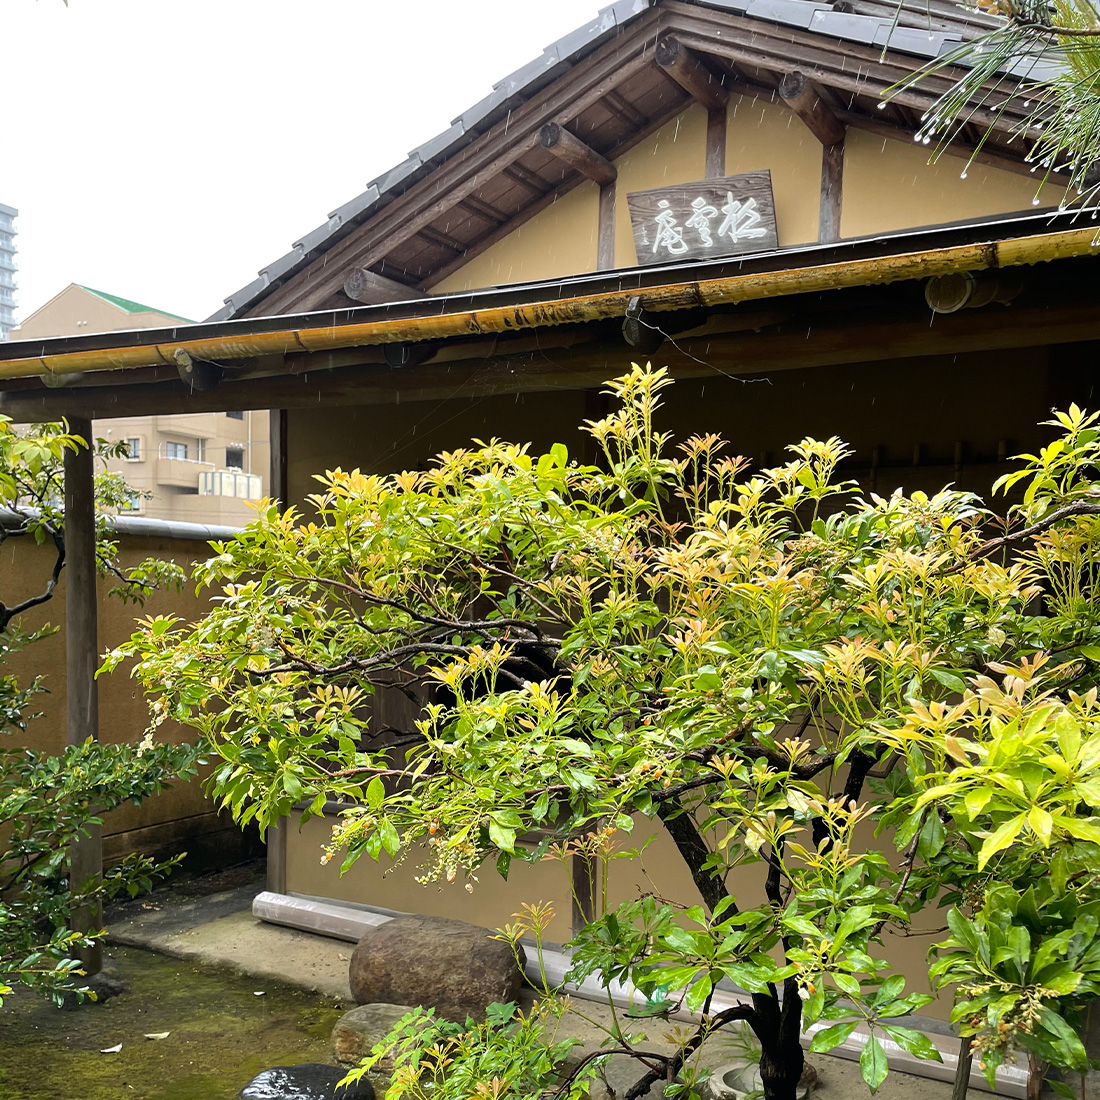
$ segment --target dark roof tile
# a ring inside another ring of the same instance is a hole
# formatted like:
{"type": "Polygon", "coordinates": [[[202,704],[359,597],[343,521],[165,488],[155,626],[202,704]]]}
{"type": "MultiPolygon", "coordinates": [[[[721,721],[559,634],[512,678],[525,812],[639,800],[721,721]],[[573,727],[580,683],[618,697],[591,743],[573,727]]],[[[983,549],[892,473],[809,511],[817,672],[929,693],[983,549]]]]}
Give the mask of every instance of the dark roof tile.
{"type": "Polygon", "coordinates": [[[353,220],[372,207],[379,197],[380,193],[377,187],[371,183],[364,192],[329,213],[330,219],[339,219],[342,224],[353,220]]]}
{"type": "Polygon", "coordinates": [[[867,44],[874,44],[876,35],[882,27],[883,21],[873,17],[830,11],[816,11],[813,16],[808,29],[815,32],[850,41],[867,44]]]}
{"type": "Polygon", "coordinates": [[[750,17],[768,20],[808,30],[817,12],[831,12],[831,7],[826,4],[811,3],[806,0],[751,0],[744,12],[750,17]]]}

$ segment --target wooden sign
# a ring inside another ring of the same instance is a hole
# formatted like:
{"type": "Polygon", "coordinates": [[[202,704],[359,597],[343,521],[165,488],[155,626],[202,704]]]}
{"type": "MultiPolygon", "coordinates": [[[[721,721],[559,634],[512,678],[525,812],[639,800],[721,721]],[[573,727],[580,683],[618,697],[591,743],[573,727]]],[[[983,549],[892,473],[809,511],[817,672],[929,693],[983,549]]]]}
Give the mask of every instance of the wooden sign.
{"type": "Polygon", "coordinates": [[[761,170],[733,176],[716,178],[689,184],[628,194],[627,198],[635,242],[637,259],[640,264],[666,263],[681,259],[704,259],[779,248],[770,171],[761,170]]]}

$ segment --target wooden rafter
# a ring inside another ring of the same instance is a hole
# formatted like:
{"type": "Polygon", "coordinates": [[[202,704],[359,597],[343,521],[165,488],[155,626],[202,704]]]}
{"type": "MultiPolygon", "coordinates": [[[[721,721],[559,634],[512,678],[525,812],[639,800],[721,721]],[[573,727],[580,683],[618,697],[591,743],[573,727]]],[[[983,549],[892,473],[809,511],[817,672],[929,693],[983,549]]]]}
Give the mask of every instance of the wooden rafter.
{"type": "Polygon", "coordinates": [[[614,165],[558,123],[547,123],[540,132],[540,145],[557,158],[589,179],[603,185],[612,184],[618,175],[614,165]]]}
{"type": "Polygon", "coordinates": [[[779,85],[779,96],[801,119],[823,146],[832,146],[844,140],[845,126],[824,101],[818,88],[799,71],[792,70],[785,73],[779,85]]]}
{"type": "Polygon", "coordinates": [[[349,271],[345,277],[343,287],[345,295],[352,300],[365,304],[377,304],[407,300],[423,297],[423,292],[388,278],[366,268],[357,267],[349,271]]]}
{"type": "Polygon", "coordinates": [[[696,100],[709,111],[717,111],[725,107],[728,100],[728,93],[722,83],[722,78],[707,65],[696,52],[685,47],[673,36],[666,36],[658,41],[654,54],[657,65],[696,100]]]}

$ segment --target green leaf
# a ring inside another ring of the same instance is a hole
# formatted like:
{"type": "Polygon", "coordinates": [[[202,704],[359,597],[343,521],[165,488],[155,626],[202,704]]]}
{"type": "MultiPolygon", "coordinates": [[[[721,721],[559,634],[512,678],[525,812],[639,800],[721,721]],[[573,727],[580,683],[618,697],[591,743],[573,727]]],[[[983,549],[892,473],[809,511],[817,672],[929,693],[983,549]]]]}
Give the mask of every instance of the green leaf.
{"type": "Polygon", "coordinates": [[[365,796],[367,804],[372,810],[377,810],[383,803],[385,796],[385,787],[382,779],[378,776],[374,776],[368,784],[365,792],[365,796]]]}
{"type": "Polygon", "coordinates": [[[303,786],[298,776],[294,773],[286,770],[283,774],[283,788],[287,795],[295,802],[299,801],[302,797],[303,793],[303,786]]]}
{"type": "Polygon", "coordinates": [[[851,1020],[832,1025],[822,1029],[814,1034],[809,1048],[811,1052],[818,1053],[826,1052],[845,1042],[857,1025],[858,1020],[851,1020]]]}
{"type": "Polygon", "coordinates": [[[493,844],[503,851],[513,853],[516,834],[516,829],[501,824],[491,816],[488,827],[489,837],[493,844]]]}
{"type": "Polygon", "coordinates": [[[387,853],[391,857],[395,856],[400,847],[400,839],[396,830],[389,818],[382,818],[379,824],[378,830],[382,846],[387,853]]]}
{"type": "Polygon", "coordinates": [[[942,1062],[942,1057],[940,1052],[927,1036],[916,1030],[895,1025],[882,1025],[884,1032],[902,1049],[920,1059],[942,1062]]]}
{"type": "MultiPolygon", "coordinates": [[[[978,864],[978,869],[983,870],[988,862],[996,853],[1009,847],[1020,833],[1025,823],[1025,813],[1020,813],[1004,823],[986,839],[979,853],[978,864]]],[[[1100,830],[1096,830],[1099,838],[1100,830]]]]}
{"type": "Polygon", "coordinates": [[[872,1093],[876,1092],[886,1078],[888,1071],[888,1065],[885,1051],[876,1036],[872,1034],[865,1045],[860,1057],[860,1068],[862,1077],[872,1093]]]}
{"type": "Polygon", "coordinates": [[[928,671],[930,676],[939,683],[953,692],[960,694],[964,693],[966,689],[966,684],[964,680],[956,674],[943,669],[935,668],[930,668],[928,671]]]}

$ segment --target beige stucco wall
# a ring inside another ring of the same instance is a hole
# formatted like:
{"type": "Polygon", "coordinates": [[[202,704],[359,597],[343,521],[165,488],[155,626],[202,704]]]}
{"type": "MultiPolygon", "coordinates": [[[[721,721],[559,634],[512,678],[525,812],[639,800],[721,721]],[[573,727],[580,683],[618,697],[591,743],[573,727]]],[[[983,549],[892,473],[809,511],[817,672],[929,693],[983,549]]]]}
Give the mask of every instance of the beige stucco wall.
{"type": "Polygon", "coordinates": [[[707,113],[701,106],[695,104],[614,161],[618,174],[616,184],[615,267],[632,267],[637,263],[627,197],[631,193],[703,179],[705,172],[707,113]]]}
{"type": "MultiPolygon", "coordinates": [[[[104,857],[109,862],[130,851],[186,851],[210,862],[229,862],[244,848],[241,832],[228,816],[218,814],[197,781],[177,786],[137,806],[123,807],[108,816],[104,828],[104,857]]],[[[21,619],[29,628],[51,623],[61,629],[5,661],[1,670],[25,682],[42,674],[47,692],[35,697],[33,708],[41,713],[23,734],[0,734],[7,742],[51,754],[63,751],[66,743],[65,611],[67,591],[65,572],[52,600],[26,613],[21,619]]],[[[207,608],[206,599],[196,597],[193,584],[185,583],[182,592],[154,592],[143,609],[106,596],[114,582],[100,581],[98,647],[101,653],[121,643],[131,634],[136,618],[148,614],[172,614],[192,620],[207,608]]],[[[98,680],[101,740],[108,743],[136,742],[144,735],[149,715],[140,687],[123,668],[98,680]]],[[[4,571],[0,579],[0,598],[10,604],[42,590],[54,563],[52,548],[24,539],[10,539],[3,544],[4,571]]],[[[121,564],[125,567],[151,556],[173,560],[189,573],[192,563],[206,557],[206,544],[200,541],[126,536],[121,537],[121,564]]],[[[158,735],[166,740],[187,741],[195,735],[176,724],[164,723],[158,735]]]]}
{"type": "Polygon", "coordinates": [[[182,324],[179,318],[154,310],[130,313],[75,284],[70,285],[30,315],[9,335],[12,340],[46,338],[59,335],[80,334],[172,326],[182,324]]]}
{"type": "Polygon", "coordinates": [[[818,236],[818,219],[820,204],[821,145],[795,114],[784,107],[753,96],[731,96],[727,113],[726,175],[732,175],[767,168],[771,173],[779,245],[785,248],[816,241],[818,236]]]}
{"type": "Polygon", "coordinates": [[[599,188],[594,182],[586,181],[566,194],[455,272],[432,287],[432,293],[446,293],[564,276],[596,270],[599,211],[599,188]]]}
{"type": "MultiPolygon", "coordinates": [[[[929,165],[930,147],[910,142],[897,141],[849,128],[845,142],[843,195],[841,231],[845,238],[997,214],[1030,210],[1038,187],[1037,178],[975,163],[968,168],[964,159],[946,155],[929,165]]],[[[1064,191],[1048,186],[1043,188],[1039,199],[1043,206],[1056,205],[1064,191]]]]}

